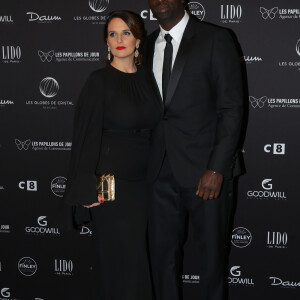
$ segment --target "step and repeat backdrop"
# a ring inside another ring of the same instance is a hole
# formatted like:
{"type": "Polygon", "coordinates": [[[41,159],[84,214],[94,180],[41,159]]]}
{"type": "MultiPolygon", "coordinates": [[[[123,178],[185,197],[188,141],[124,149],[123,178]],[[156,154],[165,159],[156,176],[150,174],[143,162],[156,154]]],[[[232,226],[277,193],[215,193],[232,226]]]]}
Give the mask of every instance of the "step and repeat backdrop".
{"type": "MultiPolygon", "coordinates": [[[[67,171],[72,143],[71,138],[74,107],[84,82],[90,72],[105,65],[107,52],[103,37],[103,26],[110,11],[118,9],[133,10],[142,16],[149,34],[159,25],[148,8],[147,0],[43,0],[1,0],[0,7],[0,183],[0,299],[15,300],[43,300],[90,299],[92,285],[97,283],[95,276],[95,256],[92,244],[93,234],[92,223],[78,230],[68,229],[69,213],[62,200],[67,180],[67,171]]],[[[300,197],[298,192],[300,143],[298,130],[300,126],[300,0],[263,0],[259,1],[233,0],[200,0],[187,3],[189,9],[198,19],[232,29],[235,33],[242,49],[241,60],[248,82],[247,104],[248,108],[248,125],[243,149],[247,173],[239,179],[234,219],[231,236],[231,249],[227,280],[230,300],[251,300],[255,299],[290,300],[300,299],[299,226],[300,197]]],[[[187,241],[183,280],[185,299],[200,300],[198,295],[200,278],[198,267],[197,253],[193,247],[192,240],[187,241]]]]}

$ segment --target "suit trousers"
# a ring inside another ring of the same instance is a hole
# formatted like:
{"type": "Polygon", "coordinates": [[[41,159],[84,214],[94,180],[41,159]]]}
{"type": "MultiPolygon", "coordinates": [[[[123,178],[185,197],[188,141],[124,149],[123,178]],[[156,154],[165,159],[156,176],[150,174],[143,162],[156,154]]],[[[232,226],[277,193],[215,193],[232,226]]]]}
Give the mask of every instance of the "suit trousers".
{"type": "Polygon", "coordinates": [[[228,232],[232,198],[232,181],[224,180],[221,193],[219,198],[211,200],[204,200],[195,195],[197,186],[193,188],[183,188],[176,182],[166,155],[159,174],[152,187],[152,196],[150,202],[149,235],[149,242],[150,256],[156,300],[182,300],[182,273],[183,251],[184,244],[187,238],[187,223],[191,225],[196,247],[199,254],[200,260],[199,272],[200,276],[201,294],[197,299],[206,300],[222,300],[226,299],[226,293],[225,288],[226,284],[227,254],[229,236],[228,232]]]}

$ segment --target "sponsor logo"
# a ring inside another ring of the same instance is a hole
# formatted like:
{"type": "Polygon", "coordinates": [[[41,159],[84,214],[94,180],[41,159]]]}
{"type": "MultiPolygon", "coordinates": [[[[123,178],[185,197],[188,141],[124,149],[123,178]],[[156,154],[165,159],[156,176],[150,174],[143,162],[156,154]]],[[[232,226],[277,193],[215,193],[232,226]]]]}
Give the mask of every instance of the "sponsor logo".
{"type": "Polygon", "coordinates": [[[182,282],[184,283],[195,284],[199,284],[200,282],[200,275],[191,275],[185,274],[183,275],[182,276],[182,282]]]}
{"type": "MultiPolygon", "coordinates": [[[[300,61],[299,61],[293,60],[295,61],[279,61],[278,64],[279,67],[282,67],[286,69],[289,68],[300,70],[300,61]]],[[[295,51],[297,55],[297,57],[300,56],[300,38],[296,43],[295,51]]]]}
{"type": "Polygon", "coordinates": [[[56,109],[60,107],[65,107],[72,106],[74,105],[72,101],[66,100],[45,100],[29,100],[25,102],[26,105],[35,106],[37,106],[48,110],[48,109],[52,110],[56,109]]]}
{"type": "Polygon", "coordinates": [[[264,190],[251,190],[247,192],[247,198],[250,199],[258,199],[271,200],[269,199],[276,200],[287,200],[287,198],[285,194],[285,192],[274,190],[276,191],[271,190],[273,189],[273,184],[271,183],[272,179],[264,179],[261,184],[261,185],[264,190]]]}
{"type": "Polygon", "coordinates": [[[300,280],[299,282],[295,281],[284,281],[280,278],[276,277],[269,277],[269,278],[271,281],[270,285],[273,286],[278,286],[284,288],[295,288],[300,287],[300,280]]]}
{"type": "Polygon", "coordinates": [[[266,190],[271,190],[273,186],[271,183],[268,183],[272,181],[272,179],[264,179],[262,182],[262,187],[266,190]]]}
{"type": "Polygon", "coordinates": [[[82,226],[80,231],[80,235],[83,235],[92,236],[92,232],[88,227],[84,226],[82,226]]]}
{"type": "Polygon", "coordinates": [[[51,77],[47,77],[41,80],[40,84],[39,88],[42,95],[48,98],[51,98],[57,95],[59,88],[58,82],[53,78],[51,77]]]}
{"type": "Polygon", "coordinates": [[[18,185],[20,189],[28,191],[37,191],[37,181],[27,180],[28,181],[23,181],[19,182],[19,185],[18,185]]]}
{"type": "Polygon", "coordinates": [[[82,15],[74,16],[74,21],[79,22],[89,22],[92,24],[105,24],[107,18],[107,14],[103,14],[107,9],[109,5],[109,0],[88,0],[89,7],[92,12],[96,13],[96,15],[82,15]]]}
{"type": "Polygon", "coordinates": [[[300,38],[297,42],[296,47],[296,51],[299,56],[300,56],[300,38]]]}
{"type": "Polygon", "coordinates": [[[89,5],[91,9],[95,12],[99,13],[103,12],[107,9],[109,4],[109,0],[89,0],[89,5]]]}
{"type": "Polygon", "coordinates": [[[48,52],[44,52],[40,50],[39,49],[38,54],[42,62],[51,62],[54,54],[54,51],[52,50],[48,52]]]}
{"type": "Polygon", "coordinates": [[[58,197],[63,197],[65,191],[67,179],[64,177],[60,176],[55,178],[51,181],[51,189],[52,193],[58,197]]]}
{"type": "Polygon", "coordinates": [[[1,296],[5,298],[6,298],[10,297],[11,293],[10,292],[10,288],[5,287],[1,289],[1,296]]]}
{"type": "Polygon", "coordinates": [[[21,274],[25,276],[31,276],[35,274],[37,270],[37,263],[32,258],[28,257],[24,257],[20,259],[18,263],[18,268],[21,274]]]}
{"type": "Polygon", "coordinates": [[[142,11],[141,11],[140,15],[142,18],[143,19],[150,19],[151,21],[156,20],[157,20],[154,16],[151,10],[144,10],[142,11]]]}
{"type": "Polygon", "coordinates": [[[271,144],[266,144],[264,147],[264,152],[269,153],[271,153],[277,155],[285,155],[285,144],[283,143],[275,143],[271,144]]]}
{"type": "Polygon", "coordinates": [[[21,50],[20,46],[2,46],[2,62],[5,63],[20,63],[21,61],[21,50]]]}
{"type": "Polygon", "coordinates": [[[10,15],[0,15],[0,24],[13,24],[14,21],[13,20],[12,16],[10,15]]]}
{"type": "Polygon", "coordinates": [[[56,141],[50,142],[52,141],[33,141],[29,139],[22,141],[18,139],[15,139],[15,143],[18,149],[18,150],[23,151],[31,150],[38,151],[70,151],[71,149],[72,143],[70,142],[56,141]]]}
{"type": "Polygon", "coordinates": [[[277,19],[282,20],[293,19],[298,20],[300,17],[300,9],[298,8],[292,8],[286,9],[288,8],[282,8],[276,7],[270,8],[260,7],[259,12],[260,10],[261,16],[262,18],[267,21],[268,20],[272,20],[277,19]]]}
{"type": "Polygon", "coordinates": [[[43,227],[46,226],[47,226],[48,223],[46,219],[48,217],[44,216],[40,216],[37,220],[38,224],[43,227]]]}
{"type": "Polygon", "coordinates": [[[48,227],[48,225],[47,216],[40,216],[39,218],[38,216],[37,222],[39,226],[26,226],[25,229],[25,233],[28,234],[36,236],[44,236],[48,235],[56,237],[61,235],[60,234],[59,228],[52,227],[48,227]]]}
{"type": "Polygon", "coordinates": [[[242,272],[241,274],[240,266],[232,266],[230,270],[230,275],[232,275],[228,277],[228,284],[234,286],[240,285],[250,287],[254,287],[254,283],[252,278],[245,278],[241,277],[242,272]]]}
{"type": "Polygon", "coordinates": [[[4,225],[0,225],[0,233],[10,233],[10,225],[6,224],[2,224],[4,225]]]}
{"type": "Polygon", "coordinates": [[[7,106],[14,105],[14,101],[10,100],[0,99],[0,108],[3,108],[7,106]]]}
{"type": "MultiPolygon", "coordinates": [[[[278,64],[279,67],[282,67],[286,69],[289,68],[296,69],[300,71],[300,61],[293,60],[295,61],[279,61],[278,64]]],[[[295,51],[297,55],[296,57],[300,56],[300,38],[296,43],[295,51]]],[[[300,20],[300,17],[299,18],[300,20]]]]}
{"type": "Polygon", "coordinates": [[[267,97],[265,96],[258,98],[252,97],[254,96],[249,96],[249,100],[251,105],[253,108],[258,108],[256,107],[262,108],[267,100],[267,97]]]}
{"type": "Polygon", "coordinates": [[[241,61],[243,61],[247,63],[247,64],[258,63],[258,62],[262,62],[264,60],[260,57],[256,56],[242,56],[241,59],[241,61]]]}
{"type": "Polygon", "coordinates": [[[20,150],[24,150],[27,151],[28,150],[30,145],[31,145],[31,140],[29,139],[24,141],[18,140],[20,139],[15,139],[15,143],[18,149],[18,150],[22,151],[20,150]]]}
{"type": "Polygon", "coordinates": [[[62,107],[73,106],[73,102],[72,101],[64,100],[65,99],[51,100],[56,96],[57,96],[59,89],[59,85],[56,79],[52,77],[47,77],[42,79],[39,85],[39,90],[43,97],[48,98],[46,101],[45,99],[41,100],[25,100],[26,105],[42,107],[44,109],[57,109],[58,107],[62,107]]]}
{"type": "Polygon", "coordinates": [[[51,16],[41,15],[41,17],[38,13],[34,12],[27,12],[26,15],[28,15],[28,20],[29,22],[46,23],[52,23],[57,21],[61,21],[63,19],[59,16],[51,16]]]}
{"type": "Polygon", "coordinates": [[[277,108],[278,109],[289,109],[300,108],[300,98],[292,98],[294,97],[288,98],[283,98],[269,97],[265,96],[259,97],[249,96],[249,101],[252,108],[257,109],[268,108],[273,109],[277,108]]]}
{"type": "Polygon", "coordinates": [[[71,276],[75,273],[73,273],[74,265],[72,261],[72,260],[59,259],[55,259],[54,266],[54,272],[56,275],[67,276],[71,276]]]}
{"type": "Polygon", "coordinates": [[[226,24],[236,24],[241,23],[242,12],[242,8],[241,5],[221,5],[221,16],[220,14],[221,19],[220,22],[226,24]]]}
{"type": "Polygon", "coordinates": [[[47,52],[39,50],[38,52],[38,56],[39,56],[42,62],[49,62],[53,61],[58,62],[91,62],[100,61],[100,52],[94,51],[86,52],[80,51],[70,52],[66,52],[58,51],[56,52],[53,50],[47,52]]]}
{"type": "Polygon", "coordinates": [[[10,288],[6,287],[3,287],[0,291],[0,300],[21,300],[19,299],[18,299],[14,297],[11,296],[11,293],[10,288]]]}
{"type": "Polygon", "coordinates": [[[267,234],[267,246],[268,248],[285,249],[287,248],[288,236],[288,235],[285,231],[284,233],[278,232],[272,232],[268,231],[267,234]]]}
{"type": "Polygon", "coordinates": [[[199,19],[202,21],[204,19],[205,15],[205,9],[201,3],[197,2],[189,2],[187,5],[188,10],[199,19]]]}
{"type": "Polygon", "coordinates": [[[231,240],[232,245],[239,248],[244,248],[250,245],[250,244],[252,240],[252,236],[250,232],[247,228],[241,227],[237,227],[232,231],[231,240]]]}
{"type": "Polygon", "coordinates": [[[241,271],[237,269],[241,268],[239,267],[241,266],[234,266],[230,269],[230,273],[231,275],[236,277],[237,276],[239,277],[241,275],[241,271]]]}
{"type": "Polygon", "coordinates": [[[263,7],[260,7],[260,11],[262,18],[266,20],[269,19],[273,20],[275,18],[276,14],[278,11],[278,7],[270,8],[272,9],[267,9],[263,7]]]}

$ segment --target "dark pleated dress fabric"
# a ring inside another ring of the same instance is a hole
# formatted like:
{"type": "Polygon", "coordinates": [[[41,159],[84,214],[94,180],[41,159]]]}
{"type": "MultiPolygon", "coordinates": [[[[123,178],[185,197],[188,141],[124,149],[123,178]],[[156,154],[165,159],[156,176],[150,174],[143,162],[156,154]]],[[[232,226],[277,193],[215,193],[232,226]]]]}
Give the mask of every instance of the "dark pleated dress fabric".
{"type": "MultiPolygon", "coordinates": [[[[95,268],[95,281],[92,285],[94,300],[153,300],[147,245],[147,224],[149,196],[146,179],[148,159],[151,139],[151,131],[156,125],[160,116],[159,104],[154,96],[144,70],[139,67],[137,73],[124,73],[109,65],[101,70],[101,77],[106,83],[101,82],[101,90],[99,94],[100,107],[102,112],[98,117],[92,117],[90,122],[86,120],[85,136],[80,139],[89,143],[89,134],[98,122],[98,133],[94,133],[94,139],[99,136],[100,142],[97,146],[90,142],[92,150],[86,149],[79,143],[80,151],[75,149],[71,162],[78,167],[71,167],[70,175],[70,185],[67,189],[66,203],[76,204],[75,220],[86,221],[91,218],[93,226],[93,239],[97,261],[95,268]],[[93,174],[111,173],[115,175],[116,181],[116,201],[105,202],[99,206],[87,209],[80,204],[90,204],[97,201],[93,188],[94,183],[93,174]],[[89,153],[94,156],[97,151],[97,159],[88,157],[89,153]],[[77,174],[81,169],[85,170],[84,174],[77,174]],[[93,128],[89,129],[89,123],[94,123],[93,128]],[[87,171],[87,164],[91,165],[87,171]],[[81,162],[85,159],[87,163],[81,162]],[[86,190],[82,191],[84,185],[86,190]]],[[[93,79],[89,79],[89,89],[93,89],[97,82],[95,74],[93,79]]],[[[74,138],[78,139],[75,131],[74,138]]],[[[85,90],[84,95],[89,94],[85,90]]],[[[77,124],[77,128],[83,127],[77,124]]]]}
{"type": "Polygon", "coordinates": [[[146,238],[149,194],[146,179],[151,134],[151,130],[156,124],[158,120],[158,108],[142,70],[132,74],[124,73],[110,66],[106,69],[108,78],[106,90],[104,122],[100,158],[96,173],[100,174],[107,173],[115,173],[116,181],[116,201],[107,202],[91,209],[91,215],[94,225],[94,233],[99,262],[97,272],[99,276],[99,300],[153,300],[146,238]]]}

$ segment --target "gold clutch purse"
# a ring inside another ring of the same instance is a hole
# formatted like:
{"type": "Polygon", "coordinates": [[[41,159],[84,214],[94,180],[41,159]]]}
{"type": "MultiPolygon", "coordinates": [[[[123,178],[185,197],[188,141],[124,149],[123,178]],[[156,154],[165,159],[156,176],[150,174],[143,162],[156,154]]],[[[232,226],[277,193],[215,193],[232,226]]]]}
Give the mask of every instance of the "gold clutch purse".
{"type": "Polygon", "coordinates": [[[111,201],[115,200],[115,180],[114,175],[110,174],[105,174],[101,175],[96,175],[97,181],[97,189],[98,195],[101,195],[104,201],[111,201]]]}

